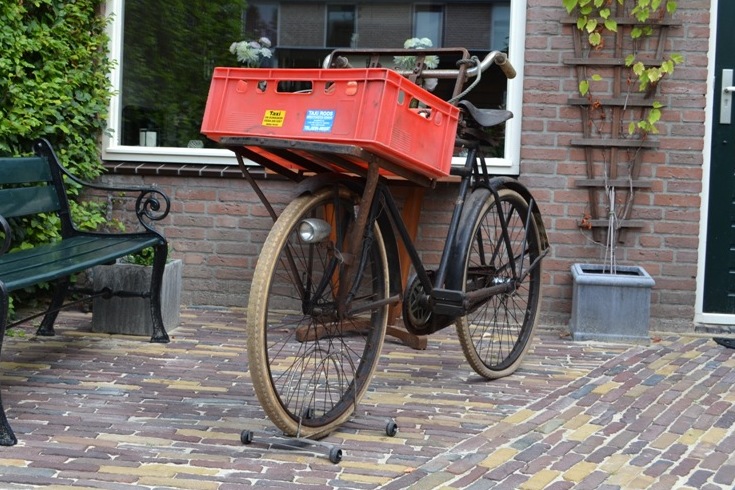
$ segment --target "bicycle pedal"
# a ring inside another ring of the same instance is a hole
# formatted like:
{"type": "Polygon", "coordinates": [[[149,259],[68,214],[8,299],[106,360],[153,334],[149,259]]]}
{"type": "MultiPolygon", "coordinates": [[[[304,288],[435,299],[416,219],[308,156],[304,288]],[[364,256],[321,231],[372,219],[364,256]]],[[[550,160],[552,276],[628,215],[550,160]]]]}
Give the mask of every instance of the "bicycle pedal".
{"type": "Polygon", "coordinates": [[[432,304],[433,304],[432,311],[437,314],[456,316],[461,316],[466,314],[466,301],[465,294],[461,291],[436,288],[432,290],[431,296],[432,304]]]}

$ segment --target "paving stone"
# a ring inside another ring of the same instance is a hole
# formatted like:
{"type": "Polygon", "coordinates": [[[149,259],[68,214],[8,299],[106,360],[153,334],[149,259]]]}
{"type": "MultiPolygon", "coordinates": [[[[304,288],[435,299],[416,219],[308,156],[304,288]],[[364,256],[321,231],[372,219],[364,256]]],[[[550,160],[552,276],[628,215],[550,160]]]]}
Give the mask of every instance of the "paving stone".
{"type": "Polygon", "coordinates": [[[693,473],[686,482],[686,484],[695,488],[701,488],[711,479],[714,474],[713,472],[704,470],[698,470],[693,473]]]}
{"type": "Polygon", "coordinates": [[[689,475],[695,469],[699,462],[698,460],[691,458],[685,458],[679,462],[671,471],[672,474],[683,477],[689,475]]]}
{"type": "Polygon", "coordinates": [[[654,477],[658,477],[662,475],[672,467],[674,463],[671,461],[660,459],[656,460],[650,465],[644,469],[643,473],[650,476],[654,477]]]}
{"type": "Polygon", "coordinates": [[[574,488],[574,484],[571,482],[560,481],[556,481],[547,486],[547,490],[568,490],[574,488]]]}
{"type": "Polygon", "coordinates": [[[533,461],[537,459],[543,455],[547,453],[550,448],[548,444],[539,443],[532,445],[526,449],[518,453],[514,458],[518,461],[522,461],[528,463],[533,461]]]}
{"type": "Polygon", "coordinates": [[[735,465],[731,464],[720,466],[713,479],[714,482],[719,484],[732,486],[735,481],[735,465]]]}
{"type": "Polygon", "coordinates": [[[730,455],[715,450],[710,452],[701,460],[700,467],[706,469],[716,471],[721,469],[730,456],[730,455]]]}
{"type": "Polygon", "coordinates": [[[582,481],[578,483],[575,487],[580,490],[598,490],[603,483],[610,475],[605,472],[601,471],[593,471],[585,477],[582,481]]]}
{"type": "Polygon", "coordinates": [[[644,448],[637,456],[630,460],[630,464],[636,466],[644,467],[649,465],[658,458],[660,457],[661,451],[651,448],[644,448]]]}
{"type": "Polygon", "coordinates": [[[485,478],[492,480],[500,481],[504,481],[511,475],[512,475],[525,466],[522,462],[515,461],[511,461],[494,469],[486,474],[485,478]]]}

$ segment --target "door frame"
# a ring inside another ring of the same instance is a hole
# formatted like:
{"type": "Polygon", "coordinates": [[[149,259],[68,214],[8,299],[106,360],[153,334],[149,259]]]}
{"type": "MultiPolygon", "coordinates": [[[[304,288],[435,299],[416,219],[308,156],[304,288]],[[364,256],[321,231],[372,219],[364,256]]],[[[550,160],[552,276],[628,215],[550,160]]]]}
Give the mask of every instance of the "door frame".
{"type": "Polygon", "coordinates": [[[714,106],[715,90],[715,60],[717,37],[718,2],[731,0],[711,0],[710,17],[710,32],[708,54],[706,103],[705,112],[705,130],[703,150],[703,174],[701,198],[700,223],[696,286],[695,315],[694,322],[701,324],[726,325],[735,325],[735,314],[704,313],[703,308],[705,261],[706,255],[708,215],[710,186],[710,173],[712,161],[711,151],[713,127],[713,120],[718,111],[714,106]]]}

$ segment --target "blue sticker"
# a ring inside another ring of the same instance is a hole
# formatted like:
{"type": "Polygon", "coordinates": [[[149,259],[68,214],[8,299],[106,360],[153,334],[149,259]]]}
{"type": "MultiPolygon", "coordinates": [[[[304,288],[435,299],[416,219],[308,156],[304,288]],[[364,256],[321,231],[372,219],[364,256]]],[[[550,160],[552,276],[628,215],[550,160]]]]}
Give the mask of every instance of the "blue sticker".
{"type": "Polygon", "coordinates": [[[307,110],[303,130],[305,132],[311,132],[328,133],[332,131],[336,110],[307,110]]]}

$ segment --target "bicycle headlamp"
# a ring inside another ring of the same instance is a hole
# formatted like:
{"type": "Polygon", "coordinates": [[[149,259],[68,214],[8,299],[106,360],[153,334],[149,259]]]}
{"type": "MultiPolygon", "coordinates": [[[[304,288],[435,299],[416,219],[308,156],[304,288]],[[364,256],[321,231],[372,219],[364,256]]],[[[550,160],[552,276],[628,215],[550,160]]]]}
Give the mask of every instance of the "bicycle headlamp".
{"type": "Polygon", "coordinates": [[[298,230],[299,236],[302,241],[306,243],[318,243],[327,237],[331,232],[331,228],[330,224],[323,220],[315,218],[309,218],[301,221],[298,230]]]}

